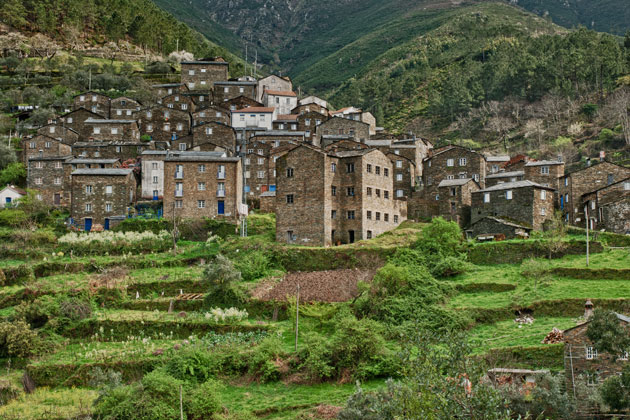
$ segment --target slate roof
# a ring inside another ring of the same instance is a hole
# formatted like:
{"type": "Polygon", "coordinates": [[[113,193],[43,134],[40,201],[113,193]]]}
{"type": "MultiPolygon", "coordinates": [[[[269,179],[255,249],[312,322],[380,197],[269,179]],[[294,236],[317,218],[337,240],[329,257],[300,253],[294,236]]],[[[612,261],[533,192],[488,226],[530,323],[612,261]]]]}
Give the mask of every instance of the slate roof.
{"type": "Polygon", "coordinates": [[[520,176],[524,176],[524,171],[514,171],[510,172],[500,172],[489,175],[486,176],[486,179],[491,179],[509,177],[520,176]]]}
{"type": "Polygon", "coordinates": [[[513,189],[529,187],[541,188],[542,189],[553,190],[553,188],[547,187],[541,185],[528,180],[521,181],[511,182],[498,184],[494,186],[486,188],[477,192],[477,193],[486,192],[506,190],[513,189]]]}
{"type": "Polygon", "coordinates": [[[449,179],[442,180],[438,186],[439,187],[440,187],[461,186],[466,184],[471,181],[475,181],[471,178],[467,178],[463,179],[457,179],[447,180],[449,179]]]}
{"type": "Polygon", "coordinates": [[[128,175],[132,173],[132,169],[112,168],[102,168],[90,169],[84,168],[86,169],[78,169],[72,172],[73,176],[77,175],[98,176],[124,176],[128,175]]]}

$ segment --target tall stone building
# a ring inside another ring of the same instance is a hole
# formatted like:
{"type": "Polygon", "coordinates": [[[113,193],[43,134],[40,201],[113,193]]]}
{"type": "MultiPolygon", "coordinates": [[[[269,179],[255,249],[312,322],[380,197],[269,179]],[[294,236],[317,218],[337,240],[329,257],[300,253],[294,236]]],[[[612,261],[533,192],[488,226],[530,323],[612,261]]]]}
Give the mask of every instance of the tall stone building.
{"type": "Polygon", "coordinates": [[[78,169],[72,172],[71,215],[72,223],[79,228],[89,232],[95,224],[103,226],[106,230],[112,228],[126,218],[136,201],[136,181],[132,169],[78,169]]]}
{"type": "Polygon", "coordinates": [[[54,138],[63,143],[72,145],[74,143],[80,140],[80,134],[69,127],[64,125],[62,121],[61,123],[50,123],[41,127],[37,129],[37,135],[41,135],[54,138]]]}
{"type": "Polygon", "coordinates": [[[323,147],[327,145],[322,140],[322,136],[332,135],[336,136],[341,135],[351,137],[354,141],[364,142],[370,138],[369,129],[369,125],[363,122],[339,117],[335,117],[329,119],[318,126],[316,131],[317,139],[315,143],[323,147]]]}
{"type": "Polygon", "coordinates": [[[241,96],[256,100],[257,96],[257,81],[253,80],[231,80],[229,81],[218,81],[214,83],[214,96],[216,104],[222,103],[241,96]]]}
{"type": "Polygon", "coordinates": [[[236,157],[226,157],[219,153],[207,152],[185,152],[177,154],[168,154],[164,160],[164,214],[165,218],[197,219],[205,217],[214,219],[218,218],[236,221],[247,215],[247,206],[243,204],[243,177],[241,159],[236,157]]]}
{"type": "Polygon", "coordinates": [[[457,222],[461,227],[465,227],[469,225],[471,218],[472,194],[480,190],[480,188],[476,181],[470,178],[462,179],[442,180],[438,186],[438,194],[436,197],[438,208],[438,214],[447,220],[457,222]]]}
{"type": "Polygon", "coordinates": [[[204,59],[192,61],[185,61],[181,63],[181,82],[185,84],[190,91],[199,90],[212,90],[215,82],[220,81],[228,80],[229,64],[219,56],[213,59],[204,59]]]}
{"type": "Polygon", "coordinates": [[[70,156],[29,157],[27,169],[27,188],[37,191],[38,198],[48,205],[58,207],[70,207],[70,185],[64,174],[64,162],[71,158],[70,156]]]}
{"type": "Polygon", "coordinates": [[[91,135],[93,127],[86,125],[85,122],[89,119],[93,120],[98,119],[106,119],[84,108],[79,108],[63,115],[58,118],[58,124],[71,130],[78,133],[77,141],[86,141],[91,135]]]}
{"type": "Polygon", "coordinates": [[[591,230],[603,230],[620,234],[630,234],[630,176],[586,194],[581,197],[582,207],[588,208],[589,224],[591,230]]]}
{"type": "Polygon", "coordinates": [[[544,221],[553,218],[554,206],[554,189],[527,180],[500,184],[480,190],[472,192],[471,220],[472,224],[487,216],[496,217],[519,223],[537,230],[542,230],[544,221]]]}
{"type": "Polygon", "coordinates": [[[200,151],[214,151],[217,147],[227,151],[230,156],[234,156],[236,153],[236,133],[234,129],[228,125],[218,122],[205,122],[194,126],[192,129],[193,135],[193,149],[200,151]]]}
{"type": "Polygon", "coordinates": [[[542,161],[531,161],[526,163],[524,167],[524,179],[552,188],[558,192],[560,184],[560,179],[564,176],[565,166],[564,162],[544,160],[542,161]]]}
{"type": "Polygon", "coordinates": [[[277,222],[276,241],[316,246],[326,246],[336,243],[350,243],[364,239],[369,239],[394,228],[406,218],[406,201],[393,199],[393,170],[391,162],[381,151],[368,149],[333,153],[327,153],[321,149],[304,144],[292,150],[277,160],[276,165],[277,176],[276,207],[277,222]]]}
{"type": "Polygon", "coordinates": [[[111,98],[106,95],[92,91],[88,91],[75,96],[73,99],[74,105],[74,109],[84,108],[106,119],[110,118],[110,112],[111,98]]]}
{"type": "Polygon", "coordinates": [[[140,139],[140,131],[137,123],[134,119],[129,120],[115,119],[117,120],[103,119],[87,119],[84,123],[86,127],[91,127],[91,132],[88,141],[99,142],[138,142],[140,139]]]}
{"type": "Polygon", "coordinates": [[[141,109],[141,103],[129,97],[119,97],[110,100],[110,115],[111,119],[129,120],[133,118],[133,114],[141,109]]]}
{"type": "Polygon", "coordinates": [[[67,156],[72,154],[72,146],[60,140],[43,135],[37,135],[31,138],[26,138],[22,140],[22,146],[23,150],[22,154],[24,159],[24,163],[27,164],[30,159],[35,158],[67,156]]]}
{"type": "Polygon", "coordinates": [[[290,78],[285,76],[270,75],[266,77],[259,80],[257,90],[257,102],[263,103],[263,95],[266,90],[279,91],[293,91],[293,86],[290,78]]]}
{"type": "Polygon", "coordinates": [[[190,134],[191,122],[190,114],[188,112],[176,109],[172,109],[159,105],[144,109],[135,113],[135,119],[140,122],[140,134],[148,136],[154,141],[158,141],[162,142],[174,140],[180,137],[186,136],[190,134]]]}
{"type": "Polygon", "coordinates": [[[188,113],[194,112],[196,108],[196,104],[190,96],[177,93],[173,93],[175,94],[168,95],[162,98],[158,102],[158,104],[170,109],[174,109],[188,113]]]}

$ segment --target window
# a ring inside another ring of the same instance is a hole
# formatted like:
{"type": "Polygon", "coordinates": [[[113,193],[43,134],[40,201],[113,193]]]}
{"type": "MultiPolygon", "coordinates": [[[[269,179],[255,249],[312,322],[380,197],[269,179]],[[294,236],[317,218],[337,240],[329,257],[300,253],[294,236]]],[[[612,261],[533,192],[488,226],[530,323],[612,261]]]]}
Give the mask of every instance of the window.
{"type": "Polygon", "coordinates": [[[158,176],[153,176],[153,184],[157,184],[158,182],[158,176]]]}
{"type": "Polygon", "coordinates": [[[294,176],[294,169],[292,168],[287,168],[286,173],[287,178],[290,178],[294,176]]]}
{"type": "Polygon", "coordinates": [[[105,193],[109,195],[111,195],[113,192],[113,187],[111,185],[107,185],[105,188],[105,193]]]}
{"type": "Polygon", "coordinates": [[[176,127],[177,131],[182,131],[183,129],[183,125],[182,123],[178,123],[176,127]]]}
{"type": "Polygon", "coordinates": [[[484,193],[484,203],[490,203],[490,193],[484,193]]]}
{"type": "Polygon", "coordinates": [[[244,93],[244,88],[243,87],[239,87],[239,93],[244,93]]]}
{"type": "Polygon", "coordinates": [[[245,178],[250,178],[250,171],[245,171],[245,178]]]}
{"type": "Polygon", "coordinates": [[[354,171],[354,163],[347,163],[346,165],[347,173],[353,173],[354,171]]]}
{"type": "Polygon", "coordinates": [[[94,127],[93,130],[93,134],[100,134],[101,130],[100,131],[100,127],[94,127]]]}
{"type": "Polygon", "coordinates": [[[311,120],[309,119],[305,119],[305,125],[310,126],[311,124],[311,120]]]}
{"type": "Polygon", "coordinates": [[[146,114],[146,118],[148,118],[148,119],[152,118],[152,113],[151,111],[147,111],[146,114]]]}
{"type": "Polygon", "coordinates": [[[399,217],[398,215],[394,215],[393,220],[394,218],[394,223],[398,223],[399,221],[399,217]]]}
{"type": "Polygon", "coordinates": [[[247,154],[252,154],[254,153],[254,149],[247,149],[247,154]]]}
{"type": "Polygon", "coordinates": [[[447,166],[449,167],[453,167],[454,165],[454,159],[452,158],[448,159],[447,160],[447,166]]]}
{"type": "Polygon", "coordinates": [[[385,199],[389,199],[389,192],[388,190],[384,190],[383,192],[384,196],[385,199]]]}
{"type": "Polygon", "coordinates": [[[355,218],[355,211],[351,210],[353,211],[347,211],[347,219],[350,220],[354,220],[355,218]]]}
{"type": "Polygon", "coordinates": [[[93,95],[95,96],[92,96],[92,102],[97,102],[97,96],[93,95]]]}
{"type": "Polygon", "coordinates": [[[479,174],[473,174],[472,178],[477,182],[479,182],[479,174]]]}
{"type": "Polygon", "coordinates": [[[31,149],[35,149],[36,147],[36,143],[34,142],[30,142],[29,144],[29,148],[31,149]]]}
{"type": "Polygon", "coordinates": [[[380,221],[381,217],[381,213],[379,212],[377,212],[376,211],[375,216],[376,221],[380,221]]]}
{"type": "Polygon", "coordinates": [[[337,211],[335,210],[331,210],[331,219],[335,219],[336,217],[337,211]]]}
{"type": "Polygon", "coordinates": [[[126,113],[127,116],[131,116],[132,115],[132,111],[131,110],[127,110],[126,113]]]}
{"type": "Polygon", "coordinates": [[[371,187],[367,187],[366,195],[368,196],[372,196],[372,189],[371,187]]]}
{"type": "Polygon", "coordinates": [[[264,154],[264,150],[262,149],[257,149],[257,153],[260,155],[263,155],[264,154]]]}
{"type": "Polygon", "coordinates": [[[439,201],[439,196],[440,198],[439,194],[436,194],[435,196],[435,200],[438,201],[439,201]]]}
{"type": "Polygon", "coordinates": [[[372,218],[372,212],[368,210],[366,214],[366,218],[369,220],[373,219],[372,218]]]}
{"type": "Polygon", "coordinates": [[[110,203],[106,203],[105,207],[105,211],[107,212],[111,212],[112,210],[112,204],[110,203]]]}
{"type": "Polygon", "coordinates": [[[331,163],[331,172],[335,173],[336,171],[336,163],[331,163]]]}
{"type": "Polygon", "coordinates": [[[259,171],[257,172],[257,176],[259,179],[263,179],[265,175],[265,171],[259,171]]]}
{"type": "Polygon", "coordinates": [[[385,177],[388,177],[389,175],[389,168],[383,168],[383,172],[385,177]]]}
{"type": "Polygon", "coordinates": [[[370,230],[367,231],[367,237],[365,238],[369,239],[372,239],[372,231],[370,230]]]}
{"type": "Polygon", "coordinates": [[[331,194],[332,196],[336,196],[336,192],[337,190],[336,186],[331,186],[331,194]]]}
{"type": "Polygon", "coordinates": [[[93,192],[93,186],[91,185],[86,185],[85,188],[85,194],[92,194],[93,192]]]}
{"type": "Polygon", "coordinates": [[[179,145],[178,146],[180,151],[186,151],[187,147],[187,144],[185,143],[179,143],[179,145]]]}
{"type": "Polygon", "coordinates": [[[45,148],[47,149],[51,148],[51,142],[45,142],[45,148]]]}
{"type": "Polygon", "coordinates": [[[541,215],[544,216],[546,215],[546,210],[545,208],[541,208],[541,215]]]}
{"type": "Polygon", "coordinates": [[[43,162],[39,161],[38,160],[35,164],[35,166],[38,170],[39,169],[43,168],[43,162]]]}
{"type": "Polygon", "coordinates": [[[376,193],[376,197],[379,197],[379,199],[381,195],[381,191],[380,189],[376,189],[375,191],[376,193]]]}
{"type": "Polygon", "coordinates": [[[118,128],[111,128],[111,134],[114,135],[118,134],[118,128]]]}
{"type": "Polygon", "coordinates": [[[163,130],[167,132],[170,131],[170,124],[165,124],[164,123],[163,130]]]}
{"type": "Polygon", "coordinates": [[[589,346],[590,347],[586,347],[586,359],[590,360],[595,359],[597,358],[598,354],[597,349],[594,348],[589,346]]]}
{"type": "Polygon", "coordinates": [[[85,101],[85,96],[83,95],[81,95],[79,99],[81,100],[79,101],[85,101]]]}
{"type": "Polygon", "coordinates": [[[376,166],[375,169],[375,173],[376,175],[380,175],[380,168],[381,170],[380,166],[376,166]]]}
{"type": "Polygon", "coordinates": [[[193,70],[189,70],[188,73],[188,75],[192,76],[195,75],[195,71],[193,70]]]}
{"type": "Polygon", "coordinates": [[[546,198],[546,190],[541,190],[540,196],[541,200],[545,200],[546,198]]]}
{"type": "Polygon", "coordinates": [[[609,185],[613,183],[614,183],[614,175],[612,174],[608,174],[607,179],[607,184],[609,185]]]}
{"type": "Polygon", "coordinates": [[[355,194],[354,187],[347,187],[347,196],[354,196],[355,194]]]}
{"type": "Polygon", "coordinates": [[[404,196],[404,190],[400,189],[396,190],[396,197],[398,197],[399,198],[404,196]]]}
{"type": "Polygon", "coordinates": [[[467,164],[467,159],[465,158],[460,158],[459,161],[459,166],[466,166],[467,164]]]}
{"type": "Polygon", "coordinates": [[[263,165],[265,160],[264,158],[258,158],[257,160],[257,164],[259,165],[263,165]]]}
{"type": "Polygon", "coordinates": [[[91,212],[92,210],[92,205],[91,203],[87,203],[85,206],[85,211],[87,212],[91,212]]]}
{"type": "Polygon", "coordinates": [[[183,208],[183,201],[181,200],[176,200],[175,203],[175,207],[178,208],[183,208]]]}
{"type": "Polygon", "coordinates": [[[450,187],[450,196],[456,196],[457,191],[456,188],[452,187],[451,189],[450,187]]]}
{"type": "Polygon", "coordinates": [[[61,178],[59,177],[55,177],[54,180],[54,184],[57,185],[61,185],[61,178]]]}
{"type": "Polygon", "coordinates": [[[94,157],[100,157],[100,153],[101,152],[98,151],[94,152],[94,157]]]}
{"type": "Polygon", "coordinates": [[[245,121],[245,116],[244,114],[240,114],[239,117],[239,118],[241,122],[245,121]]]}
{"type": "Polygon", "coordinates": [[[245,165],[250,165],[251,161],[250,158],[246,158],[245,161],[245,165]]]}
{"type": "Polygon", "coordinates": [[[289,204],[293,204],[294,202],[294,195],[292,194],[288,194],[290,195],[286,195],[286,203],[289,204]]]}
{"type": "Polygon", "coordinates": [[[630,182],[624,182],[624,190],[629,191],[630,189],[630,182]]]}
{"type": "Polygon", "coordinates": [[[224,87],[224,93],[229,93],[230,89],[229,87],[224,87]]]}
{"type": "Polygon", "coordinates": [[[399,181],[403,181],[403,174],[399,173],[400,174],[396,174],[396,181],[401,182],[399,181]]]}
{"type": "Polygon", "coordinates": [[[507,190],[505,194],[506,200],[511,200],[512,198],[512,190],[507,190]]]}
{"type": "Polygon", "coordinates": [[[204,182],[198,182],[198,191],[205,191],[206,189],[206,183],[204,182]]]}
{"type": "Polygon", "coordinates": [[[384,215],[384,220],[385,222],[389,222],[389,215],[390,214],[386,213],[384,215]]]}
{"type": "Polygon", "coordinates": [[[153,170],[157,170],[158,168],[158,164],[157,162],[153,162],[152,164],[152,168],[153,170]]]}
{"type": "Polygon", "coordinates": [[[396,163],[396,168],[402,168],[403,166],[403,161],[401,160],[397,160],[396,163]]]}
{"type": "Polygon", "coordinates": [[[147,127],[147,132],[152,132],[153,130],[153,126],[152,124],[148,124],[147,127]]]}
{"type": "Polygon", "coordinates": [[[61,169],[62,167],[62,163],[58,161],[58,162],[55,163],[55,168],[57,169],[61,169]]]}
{"type": "Polygon", "coordinates": [[[370,173],[372,172],[372,166],[371,164],[367,164],[367,172],[370,173]]]}
{"type": "Polygon", "coordinates": [[[541,166],[540,173],[543,174],[549,174],[549,166],[541,166]]]}
{"type": "Polygon", "coordinates": [[[200,208],[201,209],[206,207],[206,203],[205,200],[198,200],[197,202],[198,208],[200,208]]]}

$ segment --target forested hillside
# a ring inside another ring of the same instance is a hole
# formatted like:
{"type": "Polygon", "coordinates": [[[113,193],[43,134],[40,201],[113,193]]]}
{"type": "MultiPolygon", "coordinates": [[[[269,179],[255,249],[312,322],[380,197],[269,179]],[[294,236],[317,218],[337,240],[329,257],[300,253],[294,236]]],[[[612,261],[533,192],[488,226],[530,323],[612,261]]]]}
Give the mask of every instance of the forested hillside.
{"type": "Polygon", "coordinates": [[[98,44],[127,40],[136,45],[162,55],[167,55],[176,49],[190,51],[199,56],[221,55],[232,59],[236,58],[225,49],[218,46],[159,8],[151,0],[4,0],[0,12],[0,21],[19,31],[26,33],[41,33],[48,36],[54,40],[72,47],[81,44],[98,44]]]}

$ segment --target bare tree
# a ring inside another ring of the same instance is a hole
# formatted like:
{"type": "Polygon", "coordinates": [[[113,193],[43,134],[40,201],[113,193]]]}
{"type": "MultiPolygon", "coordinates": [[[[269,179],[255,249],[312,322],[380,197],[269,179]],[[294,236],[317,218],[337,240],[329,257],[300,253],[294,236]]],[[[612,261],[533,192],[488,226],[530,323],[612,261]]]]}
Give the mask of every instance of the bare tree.
{"type": "Polygon", "coordinates": [[[630,88],[624,87],[614,93],[608,100],[607,109],[610,114],[621,124],[626,144],[630,147],[630,88]]]}

